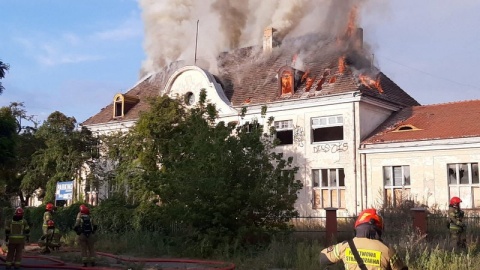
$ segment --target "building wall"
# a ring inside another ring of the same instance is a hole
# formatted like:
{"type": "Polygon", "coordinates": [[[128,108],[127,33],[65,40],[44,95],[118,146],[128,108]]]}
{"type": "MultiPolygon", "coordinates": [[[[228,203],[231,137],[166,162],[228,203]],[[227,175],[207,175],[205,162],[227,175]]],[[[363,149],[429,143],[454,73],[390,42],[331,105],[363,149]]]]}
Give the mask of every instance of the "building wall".
{"type": "Polygon", "coordinates": [[[433,149],[428,149],[424,146],[404,145],[405,150],[401,151],[396,148],[393,152],[369,153],[364,154],[366,163],[367,202],[369,206],[375,206],[382,205],[387,201],[384,192],[384,183],[383,166],[409,166],[411,182],[410,189],[410,198],[419,203],[427,205],[430,207],[437,207],[444,210],[448,208],[448,203],[451,196],[458,196],[463,199],[462,207],[469,208],[480,205],[480,188],[479,184],[468,185],[468,184],[453,188],[449,188],[447,164],[474,163],[480,163],[480,147],[466,147],[467,143],[463,144],[458,140],[460,144],[454,148],[439,144],[433,149]]]}

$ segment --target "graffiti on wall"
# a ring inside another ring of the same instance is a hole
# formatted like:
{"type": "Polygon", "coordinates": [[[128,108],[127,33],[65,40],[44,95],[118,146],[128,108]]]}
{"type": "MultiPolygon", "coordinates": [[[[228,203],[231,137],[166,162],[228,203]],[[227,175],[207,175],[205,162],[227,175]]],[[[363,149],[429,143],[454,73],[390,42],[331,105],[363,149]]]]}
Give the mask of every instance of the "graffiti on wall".
{"type": "Polygon", "coordinates": [[[314,146],[313,151],[315,153],[322,153],[332,152],[330,153],[344,152],[348,150],[348,143],[329,143],[327,144],[321,144],[314,146]]]}
{"type": "Polygon", "coordinates": [[[305,138],[304,128],[300,126],[295,125],[294,128],[294,140],[296,144],[300,147],[302,147],[304,146],[305,138]]]}

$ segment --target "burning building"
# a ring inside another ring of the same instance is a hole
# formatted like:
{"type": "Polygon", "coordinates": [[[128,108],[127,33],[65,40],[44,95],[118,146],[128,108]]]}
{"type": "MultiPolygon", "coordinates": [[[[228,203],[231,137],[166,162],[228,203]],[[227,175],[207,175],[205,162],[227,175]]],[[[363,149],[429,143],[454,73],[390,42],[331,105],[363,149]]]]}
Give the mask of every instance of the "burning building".
{"type": "MultiPolygon", "coordinates": [[[[397,160],[394,154],[388,152],[388,147],[378,147],[384,137],[377,135],[392,131],[399,135],[409,133],[402,127],[408,127],[408,121],[418,111],[430,111],[416,108],[425,108],[373,65],[363,41],[363,30],[355,25],[356,9],[351,9],[346,26],[337,35],[313,33],[289,38],[283,30],[271,26],[262,31],[261,45],[248,46],[219,53],[214,62],[217,66],[208,68],[183,61],[173,61],[141,78],[137,84],[123,94],[116,94],[112,103],[81,124],[96,133],[104,133],[132,127],[142,111],[148,109],[147,98],[156,95],[168,95],[173,98],[184,97],[187,105],[195,105],[201,90],[206,90],[208,100],[216,105],[221,121],[244,124],[260,117],[262,107],[267,106],[267,117],[274,117],[274,123],[280,143],[276,150],[294,158],[295,166],[300,168],[297,177],[305,185],[295,206],[303,216],[323,216],[326,208],[339,208],[339,215],[352,215],[380,201],[395,204],[406,198],[426,199],[422,203],[432,204],[453,194],[458,195],[459,190],[435,191],[435,185],[413,183],[414,167],[419,165],[406,153],[405,160],[397,160]],[[246,115],[239,116],[244,107],[248,108],[246,115]],[[381,153],[382,160],[377,160],[376,152],[381,153]],[[390,125],[384,127],[387,120],[390,125]]],[[[458,172],[457,162],[445,159],[440,165],[458,172]]],[[[475,176],[478,185],[478,165],[466,162],[475,176]]],[[[414,140],[401,141],[394,152],[401,152],[402,144],[409,142],[415,144],[414,140]]],[[[416,124],[409,130],[420,130],[423,124],[416,124]]],[[[479,206],[480,202],[472,200],[472,206],[479,206]]],[[[471,133],[480,134],[480,126],[471,133]]],[[[418,171],[415,175],[422,178],[422,173],[418,171]]],[[[429,162],[434,158],[423,157],[429,162]]],[[[109,194],[104,191],[103,198],[109,194]]]]}

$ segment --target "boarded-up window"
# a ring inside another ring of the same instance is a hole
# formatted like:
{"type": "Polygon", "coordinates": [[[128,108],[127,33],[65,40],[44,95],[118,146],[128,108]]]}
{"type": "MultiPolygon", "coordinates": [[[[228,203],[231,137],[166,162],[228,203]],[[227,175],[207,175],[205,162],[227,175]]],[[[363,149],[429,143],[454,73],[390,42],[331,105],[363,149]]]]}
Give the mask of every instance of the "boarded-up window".
{"type": "Polygon", "coordinates": [[[411,189],[410,187],[411,183],[410,174],[410,166],[383,166],[384,188],[385,191],[384,196],[385,200],[384,201],[386,206],[396,206],[401,204],[406,201],[411,199],[410,193],[411,189]]]}
{"type": "Polygon", "coordinates": [[[313,206],[315,209],[332,207],[339,208],[345,208],[345,177],[344,170],[336,168],[337,169],[316,169],[312,170],[313,199],[313,206]]]}

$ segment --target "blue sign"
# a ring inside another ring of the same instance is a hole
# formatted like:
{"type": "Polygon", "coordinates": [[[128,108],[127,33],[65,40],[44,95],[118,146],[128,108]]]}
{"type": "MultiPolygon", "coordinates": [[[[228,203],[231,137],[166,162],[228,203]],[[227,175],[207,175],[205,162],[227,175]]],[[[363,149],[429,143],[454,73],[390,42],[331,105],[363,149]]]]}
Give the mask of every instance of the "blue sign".
{"type": "Polygon", "coordinates": [[[73,196],[73,181],[69,181],[65,182],[57,182],[55,196],[56,194],[56,200],[71,200],[73,196]]]}

